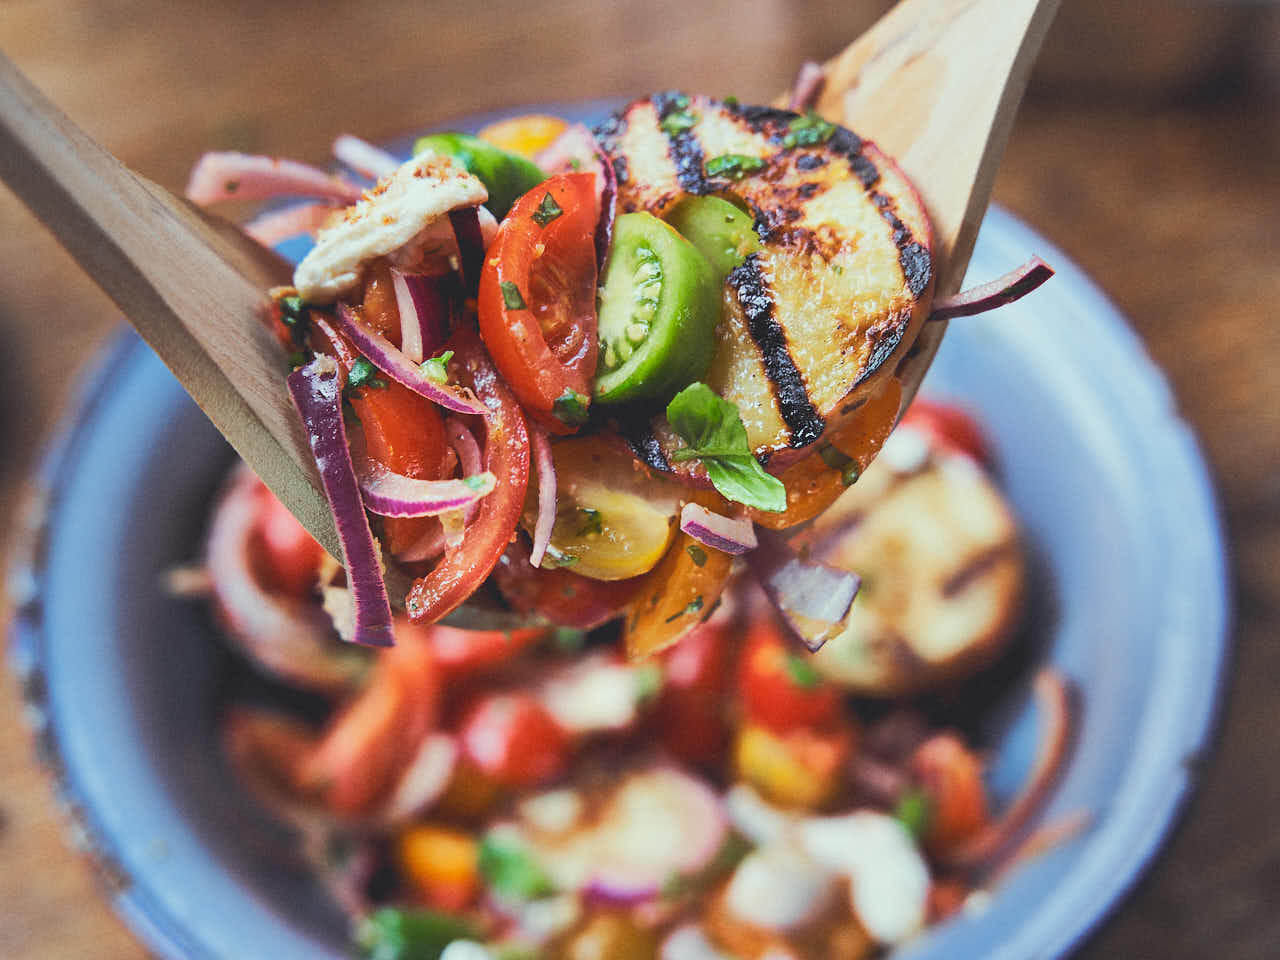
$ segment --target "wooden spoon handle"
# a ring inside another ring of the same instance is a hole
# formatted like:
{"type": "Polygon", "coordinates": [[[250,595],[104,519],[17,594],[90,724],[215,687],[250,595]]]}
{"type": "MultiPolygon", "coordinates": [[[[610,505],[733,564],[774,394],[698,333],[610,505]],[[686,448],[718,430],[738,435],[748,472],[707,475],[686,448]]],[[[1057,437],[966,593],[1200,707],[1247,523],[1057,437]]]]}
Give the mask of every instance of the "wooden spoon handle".
{"type": "Polygon", "coordinates": [[[50,230],[96,283],[108,294],[238,452],[333,556],[341,554],[306,440],[282,382],[287,369],[282,351],[260,319],[267,288],[289,282],[291,270],[285,261],[257,245],[230,223],[210,217],[124,166],[52,105],[4,56],[0,54],[0,177],[50,230]]]}

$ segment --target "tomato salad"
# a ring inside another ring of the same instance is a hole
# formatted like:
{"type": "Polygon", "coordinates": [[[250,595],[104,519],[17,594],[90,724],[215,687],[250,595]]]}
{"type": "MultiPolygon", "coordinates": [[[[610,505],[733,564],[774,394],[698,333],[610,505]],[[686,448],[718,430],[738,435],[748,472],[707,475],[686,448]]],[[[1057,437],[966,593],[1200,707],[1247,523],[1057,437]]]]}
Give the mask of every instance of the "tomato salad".
{"type": "MultiPolygon", "coordinates": [[[[664,960],[870,958],[980,899],[1017,862],[1081,826],[1078,818],[1027,833],[1065,759],[1071,724],[1067,686],[1052,670],[1033,679],[1042,748],[1024,786],[1010,798],[990,793],[978,733],[991,684],[974,714],[955,693],[974,670],[1000,654],[1018,622],[1024,571],[1016,524],[982,464],[986,443],[973,421],[955,407],[919,401],[864,476],[828,511],[842,519],[805,541],[809,552],[834,564],[858,556],[867,586],[819,655],[806,653],[749,575],[733,577],[717,610],[670,649],[639,663],[621,655],[616,622],[591,630],[537,626],[507,631],[480,631],[394,620],[395,646],[375,651],[341,642],[315,597],[337,574],[336,566],[254,476],[242,469],[232,477],[213,514],[204,568],[226,634],[252,665],[245,697],[233,693],[222,724],[231,765],[260,800],[300,829],[317,874],[348,914],[358,948],[379,960],[507,960],[540,957],[664,960]],[[894,592],[898,561],[917,573],[906,596],[894,592]],[[264,705],[262,675],[276,679],[278,698],[264,705]],[[942,688],[942,697],[903,697],[942,688]]],[[[602,591],[631,588],[554,569],[531,576],[524,542],[497,569],[511,596],[587,627],[607,619],[626,595],[574,595],[578,576],[602,591]]]]}
{"type": "Polygon", "coordinates": [[[344,638],[373,647],[393,644],[392,605],[420,626],[455,616],[464,605],[512,610],[528,622],[586,629],[619,618],[629,655],[647,657],[686,636],[713,612],[742,555],[789,627],[813,646],[847,614],[859,587],[856,574],[790,554],[783,533],[817,518],[866,469],[901,411],[897,368],[924,322],[989,308],[1031,290],[1052,272],[1037,260],[973,295],[934,299],[931,230],[922,201],[900,170],[870,142],[818,115],[671,92],[635,100],[593,130],[539,114],[507,120],[472,135],[454,132],[423,136],[406,162],[351,136],[339,137],[334,150],[348,172],[334,175],[290,161],[223,153],[206,155],[193,172],[187,195],[201,204],[298,194],[317,200],[258,217],[246,229],[265,244],[306,232],[316,239],[288,287],[273,291],[269,320],[289,360],[288,388],[305,426],[340,538],[347,573],[325,586],[344,638]]]}

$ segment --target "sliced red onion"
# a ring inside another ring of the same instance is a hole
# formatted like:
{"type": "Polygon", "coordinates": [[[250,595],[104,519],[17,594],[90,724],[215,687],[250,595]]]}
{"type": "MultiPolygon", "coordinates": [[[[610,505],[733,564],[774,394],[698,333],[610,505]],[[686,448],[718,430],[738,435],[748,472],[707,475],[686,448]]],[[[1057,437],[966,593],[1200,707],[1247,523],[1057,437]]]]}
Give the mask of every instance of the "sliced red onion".
{"type": "Polygon", "coordinates": [[[392,268],[391,273],[400,320],[401,332],[401,351],[410,361],[420,364],[425,357],[433,356],[450,334],[451,300],[448,288],[450,277],[407,274],[392,268]]]}
{"type": "Polygon", "coordinates": [[[530,563],[535,567],[539,567],[550,541],[556,517],[557,481],[549,436],[543,428],[530,421],[529,434],[537,472],[538,494],[538,513],[532,540],[530,563]]]}
{"type": "Polygon", "coordinates": [[[846,617],[861,584],[859,575],[823,563],[803,559],[794,553],[784,538],[772,532],[760,530],[761,548],[747,554],[748,562],[756,578],[788,626],[811,652],[820,649],[832,632],[846,617]]]}
{"type": "Polygon", "coordinates": [[[438,516],[446,512],[463,510],[492,492],[497,482],[493,474],[485,472],[470,475],[460,479],[434,480],[415,479],[392,471],[376,460],[366,459],[360,466],[357,472],[366,508],[373,513],[387,517],[415,517],[438,516]]]}
{"type": "Polygon", "coordinates": [[[611,161],[601,148],[589,128],[582,124],[572,124],[554,141],[535,156],[535,163],[549,174],[579,171],[592,171],[596,173],[600,200],[600,214],[595,235],[598,266],[602,268],[607,258],[616,211],[617,189],[616,173],[611,161]]]}
{"type": "Polygon", "coordinates": [[[595,827],[591,876],[583,893],[594,901],[618,904],[632,904],[657,897],[670,878],[697,874],[712,862],[728,837],[728,824],[719,795],[703,781],[673,767],[660,767],[628,776],[614,792],[595,827]]]}
{"type": "Polygon", "coordinates": [[[338,303],[337,324],[342,331],[379,370],[416,393],[444,408],[461,413],[483,415],[487,410],[469,389],[436,382],[428,377],[422,370],[384,337],[363,322],[346,303],[338,303]]]}
{"type": "Polygon", "coordinates": [[[362,192],[360,187],[317,168],[291,160],[232,152],[210,152],[203,155],[192,170],[185,194],[194,204],[205,205],[234,200],[265,200],[280,196],[310,196],[334,200],[344,204],[352,204],[359,200],[362,192]]]}
{"type": "Polygon", "coordinates": [[[292,237],[314,233],[323,226],[338,208],[328,203],[303,203],[280,210],[271,211],[258,215],[242,227],[246,233],[264,246],[272,247],[292,237]]]}
{"type": "Polygon", "coordinates": [[[464,285],[469,296],[476,297],[484,257],[485,243],[479,220],[478,208],[473,206],[450,210],[449,217],[457,242],[459,259],[464,285]]]}
{"type": "Polygon", "coordinates": [[[353,135],[343,134],[336,138],[331,148],[334,156],[337,160],[358,173],[372,180],[378,180],[393,173],[402,163],[395,156],[353,135]]]}
{"type": "Polygon", "coordinates": [[[341,402],[341,376],[336,362],[328,356],[318,354],[309,364],[294,371],[286,378],[289,390],[302,419],[337,529],[354,604],[355,624],[352,641],[368,646],[392,646],[394,642],[389,601],[383,579],[377,550],[364,508],[347,441],[341,402]]]}
{"type": "Polygon", "coordinates": [[[757,547],[758,543],[753,523],[745,517],[734,518],[713,512],[694,502],[686,502],[681,511],[680,530],[704,545],[731,555],[741,555],[757,547]]]}
{"type": "MultiPolygon", "coordinates": [[[[445,422],[446,436],[458,459],[465,474],[474,475],[483,471],[483,457],[481,449],[471,430],[456,417],[448,417],[445,422]]],[[[467,507],[464,513],[446,514],[441,517],[446,543],[451,548],[458,546],[461,542],[463,529],[474,517],[478,507],[477,503],[467,507]]]]}
{"type": "Polygon", "coordinates": [[[801,112],[812,109],[825,86],[826,80],[825,70],[821,64],[813,61],[806,61],[801,66],[793,86],[788,106],[790,110],[801,112]]]}
{"type": "Polygon", "coordinates": [[[386,824],[397,824],[410,820],[427,810],[443,795],[452,777],[459,754],[457,738],[447,733],[432,733],[424,739],[415,756],[404,771],[383,808],[379,819],[386,824]]]}
{"type": "Polygon", "coordinates": [[[352,687],[367,665],[339,641],[329,620],[315,603],[281,597],[264,589],[254,572],[250,552],[250,542],[258,512],[259,481],[247,468],[239,467],[213,516],[207,540],[205,556],[217,609],[235,645],[253,661],[270,673],[302,687],[332,694],[352,687]]]}
{"type": "Polygon", "coordinates": [[[934,299],[929,321],[937,321],[978,314],[1009,304],[1029,294],[1053,276],[1055,271],[1039,257],[1033,257],[1025,263],[997,279],[951,296],[934,299]]]}

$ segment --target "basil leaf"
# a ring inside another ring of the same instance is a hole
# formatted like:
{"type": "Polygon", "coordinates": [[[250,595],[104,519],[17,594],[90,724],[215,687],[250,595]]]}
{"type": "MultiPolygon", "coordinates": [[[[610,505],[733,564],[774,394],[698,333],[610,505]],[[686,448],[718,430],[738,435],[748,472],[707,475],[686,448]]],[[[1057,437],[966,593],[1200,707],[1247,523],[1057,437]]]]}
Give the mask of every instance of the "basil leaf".
{"type": "Polygon", "coordinates": [[[485,837],[481,842],[478,859],[478,869],[488,885],[500,895],[519,900],[530,900],[552,892],[552,884],[547,874],[528,852],[514,842],[492,834],[485,837]]]}
{"type": "Polygon", "coordinates": [[[702,462],[713,485],[727,499],[770,512],[781,512],[786,509],[786,491],[781,481],[767,473],[753,454],[737,406],[717,395],[704,383],[694,383],[682,390],[669,404],[667,410],[668,421],[687,446],[673,452],[670,457],[674,463],[696,458],[702,462]]]}

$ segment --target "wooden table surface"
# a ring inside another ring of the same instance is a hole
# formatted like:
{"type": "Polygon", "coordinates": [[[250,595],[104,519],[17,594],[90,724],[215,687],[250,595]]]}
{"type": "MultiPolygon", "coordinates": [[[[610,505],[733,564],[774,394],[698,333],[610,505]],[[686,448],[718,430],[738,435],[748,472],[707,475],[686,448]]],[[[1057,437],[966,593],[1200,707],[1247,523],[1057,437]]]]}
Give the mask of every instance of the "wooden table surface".
{"type": "MultiPolygon", "coordinates": [[[[1280,602],[1280,15],[1264,6],[1072,0],[1051,33],[1039,74],[1014,130],[995,196],[1074,257],[1121,306],[1172,383],[1179,406],[1198,432],[1216,476],[1230,540],[1236,599],[1235,652],[1218,745],[1204,766],[1200,789],[1163,856],[1132,896],[1080,952],[1083,957],[1262,958],[1280,950],[1279,756],[1280,602]]],[[[177,189],[194,157],[211,147],[264,151],[321,162],[333,133],[346,130],[377,138],[430,125],[467,111],[556,98],[626,95],[677,85],[764,101],[786,84],[800,60],[830,56],[888,5],[882,0],[828,4],[803,0],[664,0],[647,4],[500,1],[473,4],[370,0],[362,4],[206,0],[202,5],[141,0],[5,0],[0,6],[0,47],[75,119],[132,167],[177,189]]],[[[119,322],[111,306],[11,196],[0,188],[0,333],[7,357],[0,419],[0,512],[11,519],[24,476],[74,384],[74,373],[119,322]]],[[[0,957],[16,960],[124,960],[145,954],[98,896],[92,873],[67,847],[49,784],[35,765],[11,678],[0,691],[0,957]]]]}

